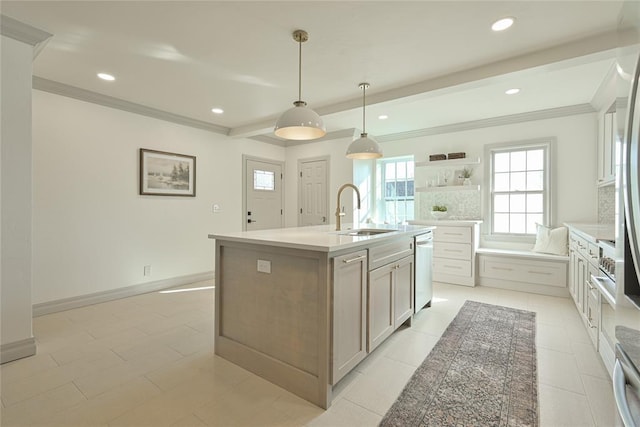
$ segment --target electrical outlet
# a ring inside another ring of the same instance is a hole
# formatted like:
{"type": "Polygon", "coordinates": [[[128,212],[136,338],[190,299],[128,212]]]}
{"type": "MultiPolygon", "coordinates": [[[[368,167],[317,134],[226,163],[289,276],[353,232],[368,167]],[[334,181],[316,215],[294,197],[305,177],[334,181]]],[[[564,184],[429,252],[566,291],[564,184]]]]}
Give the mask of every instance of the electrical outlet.
{"type": "Polygon", "coordinates": [[[144,276],[151,276],[151,265],[145,265],[144,268],[144,276]]]}
{"type": "Polygon", "coordinates": [[[213,204],[212,207],[212,212],[214,213],[218,213],[222,210],[220,205],[218,204],[213,204]]]}
{"type": "Polygon", "coordinates": [[[257,263],[257,268],[258,272],[261,272],[269,274],[271,273],[271,261],[265,260],[258,260],[257,263]]]}

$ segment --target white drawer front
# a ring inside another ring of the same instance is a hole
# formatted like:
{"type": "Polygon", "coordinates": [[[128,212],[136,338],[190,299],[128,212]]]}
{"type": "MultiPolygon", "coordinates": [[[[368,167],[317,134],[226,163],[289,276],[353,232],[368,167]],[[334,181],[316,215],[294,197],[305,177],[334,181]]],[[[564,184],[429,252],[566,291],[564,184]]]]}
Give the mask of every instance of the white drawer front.
{"type": "Polygon", "coordinates": [[[481,277],[491,278],[514,281],[539,284],[549,286],[566,287],[566,264],[529,260],[502,260],[496,257],[483,256],[479,256],[480,272],[481,277]]]}
{"type": "Polygon", "coordinates": [[[434,257],[449,258],[465,260],[471,260],[471,244],[459,243],[437,242],[434,245],[434,257]]]}
{"type": "Polygon", "coordinates": [[[434,241],[439,242],[471,243],[471,227],[460,227],[442,226],[438,226],[434,231],[434,241]]]}
{"type": "Polygon", "coordinates": [[[469,277],[471,276],[471,261],[465,261],[453,259],[440,258],[434,257],[433,264],[434,280],[437,280],[437,273],[469,277]]]}

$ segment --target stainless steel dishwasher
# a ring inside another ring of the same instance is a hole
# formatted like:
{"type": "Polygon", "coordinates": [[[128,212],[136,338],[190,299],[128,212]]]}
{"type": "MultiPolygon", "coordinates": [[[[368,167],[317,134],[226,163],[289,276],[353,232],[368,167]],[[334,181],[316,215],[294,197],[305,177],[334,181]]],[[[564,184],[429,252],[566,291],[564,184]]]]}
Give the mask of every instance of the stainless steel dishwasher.
{"type": "Polygon", "coordinates": [[[414,303],[414,312],[416,313],[426,306],[430,307],[433,294],[432,280],[433,244],[433,232],[430,230],[425,233],[415,236],[415,273],[414,278],[415,282],[414,303]]]}

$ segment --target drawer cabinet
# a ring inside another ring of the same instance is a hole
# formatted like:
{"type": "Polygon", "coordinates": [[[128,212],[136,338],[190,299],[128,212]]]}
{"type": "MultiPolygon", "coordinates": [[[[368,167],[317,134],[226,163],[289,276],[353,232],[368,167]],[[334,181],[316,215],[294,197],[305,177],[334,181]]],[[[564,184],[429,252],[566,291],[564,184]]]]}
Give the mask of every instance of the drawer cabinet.
{"type": "Polygon", "coordinates": [[[475,252],[478,246],[479,232],[478,222],[465,222],[462,221],[458,224],[452,222],[442,225],[437,224],[434,234],[433,281],[464,285],[469,286],[475,286],[475,252]]]}
{"type": "Polygon", "coordinates": [[[483,255],[480,255],[480,275],[485,278],[491,278],[516,282],[522,282],[562,288],[566,287],[566,263],[549,262],[527,259],[528,260],[515,258],[509,259],[483,255]]]}

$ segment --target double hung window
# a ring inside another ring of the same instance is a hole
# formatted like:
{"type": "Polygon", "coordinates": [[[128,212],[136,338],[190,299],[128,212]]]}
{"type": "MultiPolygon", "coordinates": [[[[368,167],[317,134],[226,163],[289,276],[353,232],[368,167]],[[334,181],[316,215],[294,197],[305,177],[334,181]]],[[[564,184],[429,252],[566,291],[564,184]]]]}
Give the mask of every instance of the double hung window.
{"type": "Polygon", "coordinates": [[[533,143],[523,145],[490,149],[490,204],[491,234],[495,236],[502,235],[536,235],[536,223],[549,225],[549,143],[533,143]]]}
{"type": "Polygon", "coordinates": [[[386,222],[392,224],[399,224],[414,219],[414,163],[413,158],[394,158],[389,159],[378,160],[379,186],[379,194],[381,193],[381,202],[378,206],[378,216],[386,222]]]}

